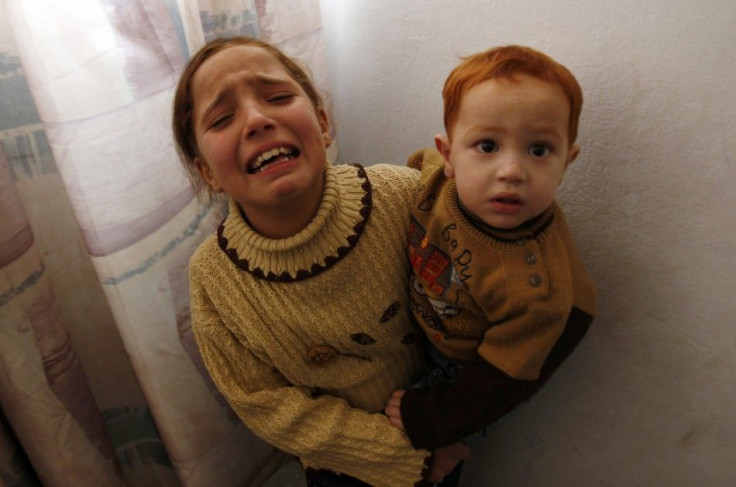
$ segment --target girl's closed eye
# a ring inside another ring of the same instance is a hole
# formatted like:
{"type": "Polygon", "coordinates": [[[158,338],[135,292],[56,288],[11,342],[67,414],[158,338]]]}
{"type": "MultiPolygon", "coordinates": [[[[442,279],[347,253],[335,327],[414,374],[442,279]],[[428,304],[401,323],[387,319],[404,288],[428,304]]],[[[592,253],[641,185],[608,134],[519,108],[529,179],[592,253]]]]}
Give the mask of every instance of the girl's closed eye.
{"type": "Polygon", "coordinates": [[[491,140],[484,140],[480,142],[475,146],[482,152],[485,153],[490,153],[494,152],[498,150],[498,145],[495,141],[491,140]]]}
{"type": "Polygon", "coordinates": [[[268,97],[268,101],[272,103],[283,103],[287,102],[292,99],[295,95],[291,93],[277,93],[279,94],[275,94],[268,97]]]}
{"type": "Polygon", "coordinates": [[[231,119],[233,115],[231,113],[228,113],[215,117],[210,124],[210,128],[215,129],[221,128],[225,126],[231,119]]]}

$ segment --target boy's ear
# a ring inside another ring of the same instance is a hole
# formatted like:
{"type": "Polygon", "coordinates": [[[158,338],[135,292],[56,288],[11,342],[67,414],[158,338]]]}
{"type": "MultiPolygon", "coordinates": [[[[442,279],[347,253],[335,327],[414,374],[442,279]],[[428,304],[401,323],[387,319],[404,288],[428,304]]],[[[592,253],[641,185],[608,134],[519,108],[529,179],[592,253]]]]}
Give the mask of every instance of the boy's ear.
{"type": "Polygon", "coordinates": [[[332,141],[330,135],[330,122],[328,114],[324,108],[319,108],[317,111],[317,116],[320,127],[322,134],[323,140],[325,144],[325,148],[329,148],[332,141]]]}
{"type": "Polygon", "coordinates": [[[566,165],[567,166],[570,164],[575,161],[579,154],[581,149],[579,145],[575,144],[573,144],[570,148],[568,152],[568,155],[566,165]]]}
{"type": "Polygon", "coordinates": [[[223,191],[223,190],[219,183],[212,173],[212,172],[208,164],[201,157],[197,156],[194,160],[194,164],[196,168],[202,177],[215,194],[223,191]]]}
{"type": "MultiPolygon", "coordinates": [[[[580,147],[576,144],[574,144],[569,148],[565,167],[565,171],[563,171],[563,176],[564,178],[564,173],[569,165],[577,158],[580,152],[580,147]]],[[[562,183],[562,176],[558,183],[559,187],[562,183]]]]}
{"type": "Polygon", "coordinates": [[[446,135],[438,134],[434,137],[436,149],[442,154],[444,161],[444,173],[447,178],[451,178],[454,177],[454,172],[450,160],[450,143],[449,139],[446,135]]]}

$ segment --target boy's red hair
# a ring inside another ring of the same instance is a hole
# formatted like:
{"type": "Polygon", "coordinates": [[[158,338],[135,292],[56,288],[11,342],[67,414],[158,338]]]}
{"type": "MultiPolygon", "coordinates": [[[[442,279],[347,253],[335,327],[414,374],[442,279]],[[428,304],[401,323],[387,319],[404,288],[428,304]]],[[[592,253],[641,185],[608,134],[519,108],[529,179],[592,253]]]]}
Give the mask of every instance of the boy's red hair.
{"type": "Polygon", "coordinates": [[[568,98],[570,104],[569,141],[572,146],[577,137],[578,123],[583,101],[582,91],[576,79],[569,70],[545,54],[527,47],[511,45],[493,48],[467,57],[450,73],[443,88],[444,110],[444,122],[447,136],[451,138],[451,129],[456,119],[464,95],[473,87],[485,81],[502,78],[512,78],[516,75],[525,74],[559,86],[568,98]]]}

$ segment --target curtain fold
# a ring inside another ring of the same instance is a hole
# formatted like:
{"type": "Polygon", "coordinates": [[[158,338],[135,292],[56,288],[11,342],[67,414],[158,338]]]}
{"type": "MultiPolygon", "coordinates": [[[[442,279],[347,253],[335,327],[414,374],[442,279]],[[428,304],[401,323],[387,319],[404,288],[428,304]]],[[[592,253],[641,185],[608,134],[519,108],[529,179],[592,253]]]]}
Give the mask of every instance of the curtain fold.
{"type": "Polygon", "coordinates": [[[174,85],[187,60],[205,41],[218,36],[249,35],[275,43],[308,66],[326,99],[330,101],[318,0],[145,0],[81,0],[72,4],[50,0],[6,0],[0,4],[0,366],[0,485],[91,486],[131,485],[242,486],[259,476],[276,452],[244,427],[215,389],[202,365],[190,328],[187,267],[190,254],[226,215],[222,203],[201,204],[194,196],[175,153],[169,124],[174,85]]]}

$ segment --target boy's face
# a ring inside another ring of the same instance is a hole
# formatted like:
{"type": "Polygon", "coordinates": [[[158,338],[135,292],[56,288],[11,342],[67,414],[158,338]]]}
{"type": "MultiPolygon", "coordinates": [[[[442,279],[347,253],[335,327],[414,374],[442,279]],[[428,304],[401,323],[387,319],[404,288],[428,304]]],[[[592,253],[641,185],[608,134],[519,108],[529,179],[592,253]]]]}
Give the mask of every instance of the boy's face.
{"type": "Polygon", "coordinates": [[[445,173],[448,178],[455,178],[459,197],[465,207],[488,225],[502,229],[512,229],[543,213],[553,201],[568,164],[579,154],[579,148],[568,143],[569,103],[560,87],[527,75],[519,75],[511,79],[494,79],[483,82],[470,89],[463,98],[454,126],[450,128],[451,140],[444,136],[436,136],[436,146],[445,158],[445,173]]]}
{"type": "Polygon", "coordinates": [[[323,174],[326,163],[326,147],[330,144],[328,119],[325,110],[316,110],[305,91],[278,60],[264,49],[256,46],[238,45],[226,48],[204,61],[192,78],[193,122],[198,152],[195,163],[203,177],[215,192],[224,192],[236,200],[248,215],[320,200],[323,187],[323,174]]]}

